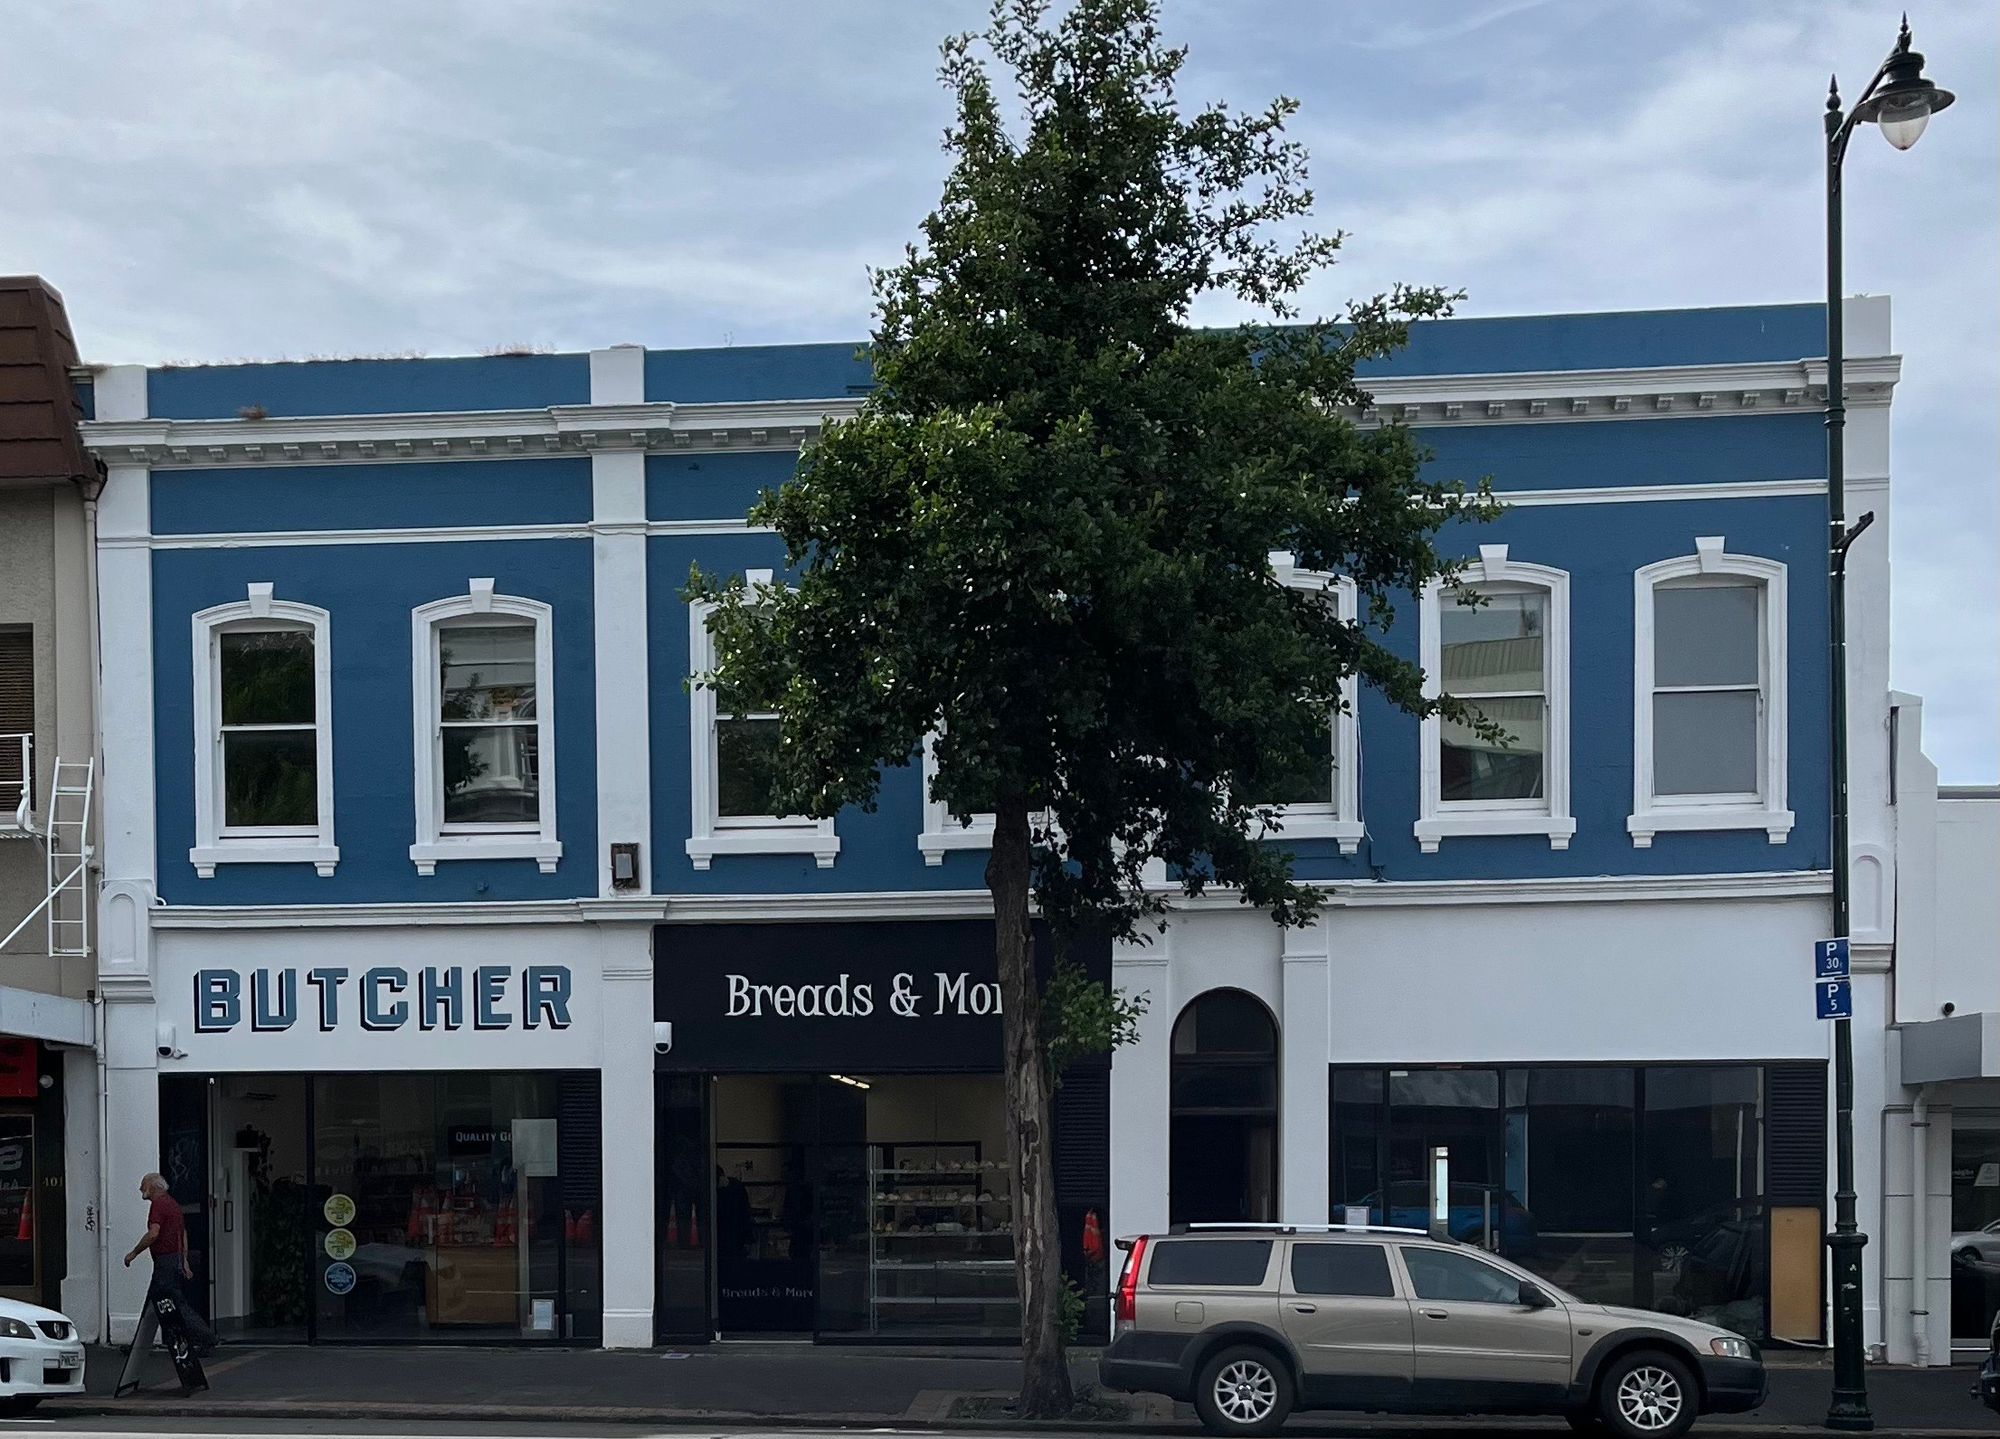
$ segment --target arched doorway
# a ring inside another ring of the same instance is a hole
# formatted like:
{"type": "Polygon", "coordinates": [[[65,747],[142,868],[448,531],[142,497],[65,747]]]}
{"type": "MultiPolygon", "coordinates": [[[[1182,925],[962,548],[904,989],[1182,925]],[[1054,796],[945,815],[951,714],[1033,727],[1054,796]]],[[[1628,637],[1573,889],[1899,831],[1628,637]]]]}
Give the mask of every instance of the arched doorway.
{"type": "Polygon", "coordinates": [[[1277,1029],[1269,1010],[1254,996],[1236,989],[1218,989],[1202,994],[1187,1005],[1175,1023],[1172,1039],[1169,1218],[1172,1223],[1227,1222],[1270,1222],[1276,1220],[1278,1169],[1278,1102],[1277,1029]]]}

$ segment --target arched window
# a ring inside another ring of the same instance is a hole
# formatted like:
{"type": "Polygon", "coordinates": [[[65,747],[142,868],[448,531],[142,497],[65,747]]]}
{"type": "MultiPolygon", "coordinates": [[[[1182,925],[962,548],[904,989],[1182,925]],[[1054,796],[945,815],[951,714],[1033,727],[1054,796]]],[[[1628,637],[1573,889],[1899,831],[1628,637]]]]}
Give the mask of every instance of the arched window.
{"type": "Polygon", "coordinates": [[[1276,1219],[1278,1172],[1278,1056],[1276,1023],[1263,1003],[1242,990],[1218,988],[1190,1001],[1175,1023],[1172,1039],[1169,1217],[1172,1223],[1229,1222],[1270,1222],[1276,1219]]]}

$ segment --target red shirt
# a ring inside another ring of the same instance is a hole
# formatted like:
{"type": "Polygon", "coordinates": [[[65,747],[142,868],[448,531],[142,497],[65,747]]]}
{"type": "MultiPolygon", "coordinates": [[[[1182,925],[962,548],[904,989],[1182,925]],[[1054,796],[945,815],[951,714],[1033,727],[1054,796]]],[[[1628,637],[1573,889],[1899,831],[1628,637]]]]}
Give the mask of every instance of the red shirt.
{"type": "Polygon", "coordinates": [[[168,1193],[162,1192],[150,1201],[148,1226],[158,1226],[158,1234],[150,1249],[156,1260],[163,1257],[181,1255],[185,1249],[185,1226],[182,1208],[168,1193]]]}

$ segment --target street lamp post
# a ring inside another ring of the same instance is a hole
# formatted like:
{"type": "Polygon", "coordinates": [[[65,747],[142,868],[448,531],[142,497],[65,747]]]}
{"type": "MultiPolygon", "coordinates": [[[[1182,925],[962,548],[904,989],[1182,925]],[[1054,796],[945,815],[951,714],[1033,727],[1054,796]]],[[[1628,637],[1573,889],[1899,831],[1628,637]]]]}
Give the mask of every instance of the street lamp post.
{"type": "MultiPolygon", "coordinates": [[[[1851,110],[1843,116],[1836,81],[1830,88],[1826,110],[1827,298],[1826,434],[1829,531],[1829,609],[1833,934],[1847,937],[1850,923],[1849,826],[1845,581],[1848,548],[1873,519],[1871,511],[1850,528],[1845,518],[1841,167],[1855,125],[1874,122],[1895,149],[1908,150],[1922,134],[1931,115],[1949,106],[1955,97],[1922,76],[1923,56],[1913,50],[1906,16],[1896,45],[1851,110]]],[[[1863,1249],[1867,1241],[1857,1222],[1853,1138],[1853,1056],[1850,1019],[1835,1020],[1836,1160],[1835,1225],[1827,1237],[1833,1292],[1833,1390],[1825,1424],[1828,1429],[1859,1432],[1874,1428],[1867,1397],[1863,1342],[1863,1249]]]]}

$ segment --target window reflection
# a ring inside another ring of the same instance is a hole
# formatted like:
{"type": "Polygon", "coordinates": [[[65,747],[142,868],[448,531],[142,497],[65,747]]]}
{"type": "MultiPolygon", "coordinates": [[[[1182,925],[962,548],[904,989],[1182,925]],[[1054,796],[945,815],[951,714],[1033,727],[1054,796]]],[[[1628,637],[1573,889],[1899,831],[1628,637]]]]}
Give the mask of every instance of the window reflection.
{"type": "Polygon", "coordinates": [[[1763,1339],[1770,1281],[1764,1188],[1763,1069],[1741,1066],[1580,1066],[1334,1070],[1331,1083],[1330,1217],[1427,1228],[1430,1222],[1430,1152],[1440,1145],[1449,1151],[1448,1223],[1454,1238],[1500,1253],[1584,1299],[1688,1315],[1763,1339]]]}

